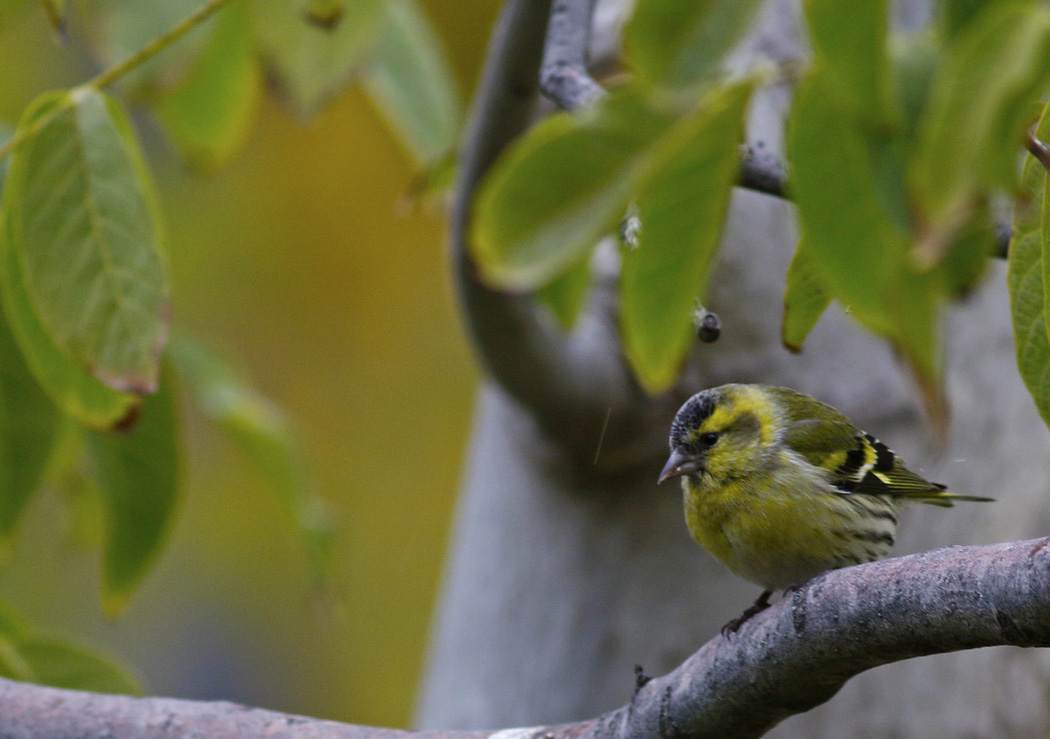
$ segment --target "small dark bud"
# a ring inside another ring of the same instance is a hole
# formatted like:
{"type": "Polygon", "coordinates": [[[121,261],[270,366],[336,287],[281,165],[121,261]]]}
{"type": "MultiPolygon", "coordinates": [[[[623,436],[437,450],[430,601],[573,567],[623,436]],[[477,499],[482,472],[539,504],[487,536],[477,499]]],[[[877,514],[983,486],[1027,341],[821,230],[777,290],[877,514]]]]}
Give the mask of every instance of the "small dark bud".
{"type": "Polygon", "coordinates": [[[696,321],[695,326],[698,339],[706,343],[711,343],[716,341],[720,337],[721,331],[721,323],[719,317],[714,312],[706,311],[702,316],[698,316],[699,320],[696,321]]]}

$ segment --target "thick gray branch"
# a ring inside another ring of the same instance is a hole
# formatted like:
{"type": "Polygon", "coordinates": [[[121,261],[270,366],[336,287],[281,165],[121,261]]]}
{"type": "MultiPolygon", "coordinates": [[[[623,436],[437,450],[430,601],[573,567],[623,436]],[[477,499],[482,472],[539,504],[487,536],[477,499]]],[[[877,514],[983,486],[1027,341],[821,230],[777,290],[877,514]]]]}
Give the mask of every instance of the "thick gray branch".
{"type": "Polygon", "coordinates": [[[493,290],[480,281],[468,245],[472,201],[478,184],[500,153],[531,121],[538,85],[538,75],[550,9],[550,0],[508,0],[493,35],[460,158],[459,178],[451,221],[451,242],[463,312],[478,355],[492,377],[513,397],[527,407],[537,421],[557,438],[563,447],[590,461],[601,431],[610,451],[602,459],[615,461],[619,456],[612,452],[619,438],[633,437],[635,443],[646,434],[640,417],[665,419],[678,402],[650,403],[642,394],[620,356],[611,289],[595,290],[592,303],[578,330],[566,336],[530,297],[493,290]]]}
{"type": "MultiPolygon", "coordinates": [[[[620,738],[668,737],[668,726],[679,737],[756,737],[789,716],[827,702],[852,676],[879,665],[925,655],[999,645],[1050,647],[1050,537],[1033,540],[977,547],[951,547],[827,573],[804,585],[775,607],[754,617],[731,641],[716,637],[669,675],[646,685],[632,703],[602,720],[620,738]]],[[[594,737],[610,734],[596,727],[594,737]]]]}
{"type": "Polygon", "coordinates": [[[245,739],[263,737],[270,739],[455,739],[482,739],[490,732],[409,732],[352,725],[286,714],[225,702],[208,702],[161,698],[140,698],[58,689],[0,679],[0,736],[5,739],[81,739],[88,737],[105,737],[109,739],[173,739],[177,737],[206,737],[210,739],[245,739]]]}
{"type": "Polygon", "coordinates": [[[783,198],[787,197],[787,165],[778,155],[759,144],[741,146],[741,169],[739,183],[741,187],[783,198]]]}
{"type": "MultiPolygon", "coordinates": [[[[674,671],[641,686],[626,705],[598,718],[573,724],[497,732],[501,739],[671,739],[758,736],[792,714],[803,712],[831,698],[849,678],[873,667],[918,656],[998,645],[1050,647],[1050,537],[1006,544],[942,549],[823,574],[748,622],[730,639],[715,637],[674,671]]],[[[325,722],[231,704],[103,695],[41,687],[0,679],[0,735],[6,739],[62,739],[89,736],[135,739],[205,736],[218,739],[249,737],[392,739],[483,739],[493,732],[406,732],[325,722]]],[[[632,676],[624,675],[625,695],[629,695],[632,676]]]]}
{"type": "Polygon", "coordinates": [[[587,57],[593,13],[596,0],[554,0],[547,29],[543,59],[540,71],[540,87],[545,95],[564,109],[576,110],[592,104],[605,96],[605,91],[593,78],[587,68],[587,57]]]}

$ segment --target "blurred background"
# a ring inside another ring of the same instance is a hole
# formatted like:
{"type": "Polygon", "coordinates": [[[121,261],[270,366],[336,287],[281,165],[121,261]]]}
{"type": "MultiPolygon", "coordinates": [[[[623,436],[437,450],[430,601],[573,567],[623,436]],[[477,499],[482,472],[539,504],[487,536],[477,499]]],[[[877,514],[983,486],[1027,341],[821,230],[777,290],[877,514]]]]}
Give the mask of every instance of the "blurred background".
{"type": "MultiPolygon", "coordinates": [[[[0,595],[36,625],[65,631],[133,666],[149,694],[232,701],[342,721],[404,727],[410,720],[444,554],[477,374],[457,318],[446,266],[444,219],[439,207],[408,210],[398,203],[412,182],[413,166],[359,87],[340,94],[318,118],[304,122],[268,95],[246,145],[233,162],[207,178],[189,173],[147,119],[135,117],[160,190],[172,269],[174,328],[239,361],[260,392],[284,408],[297,429],[318,490],[332,511],[336,540],[336,579],[331,597],[318,599],[311,589],[305,557],[283,507],[247,462],[216,429],[187,410],[183,418],[187,465],[182,506],[161,559],[119,619],[104,619],[99,602],[98,550],[71,535],[72,521],[55,490],[35,499],[15,544],[0,566],[0,595]]],[[[0,0],[0,120],[12,123],[39,92],[84,81],[100,69],[77,39],[79,18],[71,16],[68,45],[57,43],[36,3],[0,0]]],[[[422,4],[445,40],[464,98],[469,100],[499,0],[425,0],[422,4]]]]}

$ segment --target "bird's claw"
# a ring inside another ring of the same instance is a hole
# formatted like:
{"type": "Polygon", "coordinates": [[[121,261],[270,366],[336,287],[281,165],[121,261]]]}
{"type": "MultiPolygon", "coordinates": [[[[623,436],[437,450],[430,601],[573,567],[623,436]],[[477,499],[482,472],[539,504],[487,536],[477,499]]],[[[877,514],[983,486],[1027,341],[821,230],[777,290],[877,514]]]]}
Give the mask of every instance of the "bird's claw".
{"type": "Polygon", "coordinates": [[[727,622],[721,629],[722,638],[729,639],[732,634],[737,632],[741,626],[753,617],[770,606],[768,600],[771,595],[771,591],[764,591],[760,597],[738,617],[727,622]]]}

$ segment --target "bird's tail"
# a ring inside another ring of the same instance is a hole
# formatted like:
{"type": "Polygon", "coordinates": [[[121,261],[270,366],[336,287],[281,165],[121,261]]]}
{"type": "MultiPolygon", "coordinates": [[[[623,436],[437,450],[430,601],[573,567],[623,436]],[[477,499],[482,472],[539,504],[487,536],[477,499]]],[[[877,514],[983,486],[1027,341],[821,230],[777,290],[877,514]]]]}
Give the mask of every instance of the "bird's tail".
{"type": "Polygon", "coordinates": [[[956,501],[992,502],[996,499],[985,497],[956,494],[947,491],[946,486],[934,482],[935,488],[933,489],[921,492],[909,493],[907,497],[922,503],[944,507],[952,507],[956,501]]]}

